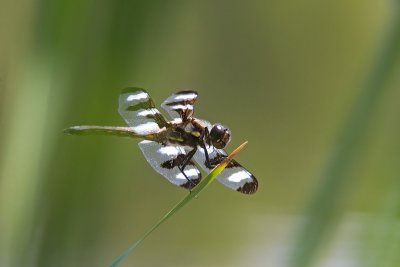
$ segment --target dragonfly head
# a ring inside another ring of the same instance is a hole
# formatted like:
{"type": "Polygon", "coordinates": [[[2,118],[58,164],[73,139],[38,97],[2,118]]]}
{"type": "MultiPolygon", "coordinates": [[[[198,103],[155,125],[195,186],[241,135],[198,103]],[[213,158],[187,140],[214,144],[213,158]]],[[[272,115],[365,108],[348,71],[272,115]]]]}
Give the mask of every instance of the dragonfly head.
{"type": "Polygon", "coordinates": [[[210,132],[210,140],[212,145],[217,148],[220,149],[224,148],[229,142],[231,138],[231,134],[229,129],[225,127],[220,124],[214,124],[210,132]]]}

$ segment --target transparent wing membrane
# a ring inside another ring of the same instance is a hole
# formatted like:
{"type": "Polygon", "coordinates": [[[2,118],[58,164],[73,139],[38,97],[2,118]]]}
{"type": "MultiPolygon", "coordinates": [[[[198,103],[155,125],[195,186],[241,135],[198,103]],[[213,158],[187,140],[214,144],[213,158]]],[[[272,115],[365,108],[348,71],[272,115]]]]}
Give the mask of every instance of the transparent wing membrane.
{"type": "Polygon", "coordinates": [[[171,95],[161,104],[161,106],[171,117],[172,118],[187,118],[193,115],[193,106],[198,94],[197,93],[196,91],[188,90],[184,91],[181,91],[171,95]]]}
{"type": "Polygon", "coordinates": [[[134,132],[140,135],[144,135],[153,134],[159,132],[162,128],[167,126],[168,124],[166,120],[158,110],[156,109],[154,104],[148,93],[144,90],[139,88],[127,88],[123,90],[119,98],[119,113],[134,132]]]}
{"type": "MultiPolygon", "coordinates": [[[[245,194],[252,194],[256,192],[258,188],[258,181],[252,174],[236,161],[232,160],[224,170],[220,174],[217,178],[218,181],[224,185],[232,189],[245,194]]],[[[194,157],[195,160],[199,166],[208,172],[221,162],[228,155],[225,151],[221,149],[217,149],[213,147],[207,147],[207,151],[210,159],[211,164],[207,167],[205,155],[203,148],[199,147],[194,157]]]]}
{"type": "Polygon", "coordinates": [[[144,155],[146,159],[153,168],[160,174],[166,178],[172,183],[179,186],[183,187],[187,189],[191,189],[200,182],[201,178],[201,173],[194,164],[193,161],[189,161],[189,162],[184,169],[184,172],[187,177],[187,179],[178,167],[183,161],[186,155],[187,155],[183,148],[174,146],[165,146],[156,142],[146,140],[142,141],[138,144],[144,155]]]}

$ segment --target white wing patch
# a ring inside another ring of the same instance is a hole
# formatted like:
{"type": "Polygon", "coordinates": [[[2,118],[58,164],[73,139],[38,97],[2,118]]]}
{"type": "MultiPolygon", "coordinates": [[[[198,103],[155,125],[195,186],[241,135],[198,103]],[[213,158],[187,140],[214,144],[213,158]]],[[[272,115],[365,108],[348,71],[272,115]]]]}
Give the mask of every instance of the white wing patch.
{"type": "Polygon", "coordinates": [[[143,123],[136,126],[133,126],[131,127],[135,133],[137,133],[141,135],[145,135],[159,132],[160,131],[160,127],[159,126],[156,122],[150,121],[146,122],[143,122],[143,123]]]}
{"type": "MultiPolygon", "coordinates": [[[[192,168],[191,170],[189,167],[187,171],[185,167],[184,173],[185,171],[186,176],[191,177],[196,177],[200,174],[199,173],[198,169],[192,168]]],[[[187,181],[185,175],[184,177],[183,173],[179,173],[176,177],[178,179],[182,179],[186,181],[187,181]]]]}
{"type": "Polygon", "coordinates": [[[148,99],[149,97],[147,93],[139,91],[139,92],[135,94],[136,93],[131,94],[127,97],[127,101],[129,102],[138,101],[145,99],[148,99]]]}
{"type": "Polygon", "coordinates": [[[174,99],[177,100],[191,100],[196,98],[197,97],[197,93],[185,93],[183,94],[175,94],[175,95],[174,99]]]}
{"type": "Polygon", "coordinates": [[[240,183],[240,182],[249,178],[249,172],[245,171],[246,170],[242,170],[237,172],[236,172],[227,177],[227,180],[233,183],[240,183]]]}

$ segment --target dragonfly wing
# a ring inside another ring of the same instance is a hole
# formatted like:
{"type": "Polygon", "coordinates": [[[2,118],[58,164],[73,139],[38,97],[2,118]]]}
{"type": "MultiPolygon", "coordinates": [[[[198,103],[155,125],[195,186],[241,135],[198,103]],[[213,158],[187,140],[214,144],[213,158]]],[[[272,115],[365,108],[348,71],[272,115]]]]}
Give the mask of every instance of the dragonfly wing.
{"type": "Polygon", "coordinates": [[[172,146],[165,146],[153,141],[144,140],[138,144],[144,155],[146,159],[153,168],[160,174],[166,178],[172,183],[179,186],[183,187],[187,189],[191,189],[200,182],[201,178],[201,173],[194,164],[192,160],[185,166],[184,172],[190,181],[189,182],[180,170],[179,171],[178,165],[182,163],[183,160],[187,154],[182,147],[172,146]]]}
{"type": "MultiPolygon", "coordinates": [[[[245,194],[252,194],[256,192],[258,188],[258,182],[256,178],[246,169],[236,161],[232,160],[227,166],[219,175],[217,178],[218,181],[224,185],[232,189],[245,194]]],[[[220,163],[227,157],[227,153],[221,149],[217,149],[213,146],[209,147],[207,145],[207,150],[210,160],[211,166],[207,166],[204,152],[204,148],[199,147],[194,157],[199,166],[203,168],[205,171],[210,172],[214,167],[220,163]]]]}
{"type": "Polygon", "coordinates": [[[173,94],[166,99],[160,106],[173,118],[187,118],[192,116],[194,108],[193,106],[195,102],[198,95],[196,91],[188,90],[184,90],[186,91],[181,91],[173,94]]]}
{"type": "Polygon", "coordinates": [[[159,132],[162,128],[167,126],[168,124],[166,120],[160,112],[156,109],[153,101],[150,97],[148,93],[143,89],[137,88],[126,88],[121,92],[119,99],[119,113],[134,132],[140,135],[146,135],[155,133],[159,132]]]}

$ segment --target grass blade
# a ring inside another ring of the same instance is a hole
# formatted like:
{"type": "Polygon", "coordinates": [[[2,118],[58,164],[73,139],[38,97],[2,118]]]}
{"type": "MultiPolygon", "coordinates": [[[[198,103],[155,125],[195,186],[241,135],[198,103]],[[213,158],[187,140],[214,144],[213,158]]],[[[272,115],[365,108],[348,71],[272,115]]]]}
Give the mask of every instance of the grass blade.
{"type": "Polygon", "coordinates": [[[215,180],[218,175],[222,172],[229,163],[240,151],[247,143],[247,140],[237,148],[208,174],[192,191],[173,208],[167,213],[152,227],[137,241],[131,245],[119,256],[110,264],[110,267],[116,267],[131,253],[155,230],[163,223],[180,209],[188,203],[210,184],[215,180]]]}
{"type": "Polygon", "coordinates": [[[388,87],[387,84],[398,66],[398,61],[400,54],[400,18],[398,14],[400,3],[394,3],[393,7],[396,11],[393,25],[385,38],[375,61],[363,85],[362,85],[360,94],[341,129],[339,133],[321,174],[318,177],[319,183],[311,198],[307,211],[307,218],[301,228],[296,239],[293,252],[290,256],[290,266],[295,267],[305,267],[311,265],[316,253],[322,242],[334,224],[335,220],[340,216],[339,211],[340,201],[345,199],[348,188],[351,183],[351,177],[349,177],[354,162],[360,155],[359,153],[363,139],[366,135],[374,114],[381,99],[387,91],[388,87]]]}

